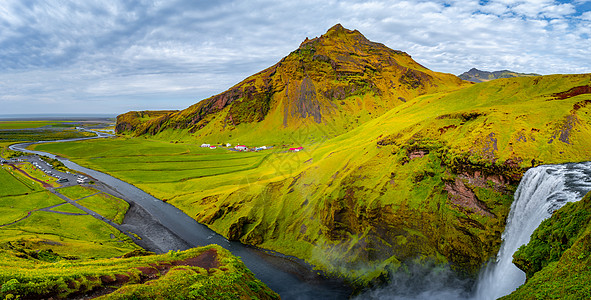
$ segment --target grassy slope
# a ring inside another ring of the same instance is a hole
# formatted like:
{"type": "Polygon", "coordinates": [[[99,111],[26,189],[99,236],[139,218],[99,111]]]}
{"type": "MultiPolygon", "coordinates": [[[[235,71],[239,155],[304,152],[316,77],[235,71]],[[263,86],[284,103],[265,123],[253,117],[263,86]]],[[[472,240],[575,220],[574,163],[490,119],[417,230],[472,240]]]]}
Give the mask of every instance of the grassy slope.
{"type": "MultiPolygon", "coordinates": [[[[145,178],[167,177],[174,172],[165,167],[155,173],[138,170],[133,177],[118,169],[122,167],[87,157],[90,152],[94,157],[130,156],[153,149],[158,155],[166,153],[181,160],[191,156],[193,149],[204,140],[196,139],[190,144],[173,144],[143,138],[68,144],[38,145],[37,149],[59,153],[127,180],[158,197],[165,199],[227,237],[304,258],[316,265],[351,277],[367,279],[377,276],[388,266],[396,268],[400,261],[421,257],[454,264],[459,269],[474,273],[497,249],[512,198],[512,188],[527,167],[537,164],[587,160],[591,153],[589,108],[585,106],[590,98],[588,93],[562,99],[557,93],[566,92],[576,87],[589,85],[590,75],[557,75],[542,77],[503,79],[471,86],[455,92],[439,93],[418,97],[333,139],[309,141],[305,134],[296,136],[294,143],[303,144],[306,150],[297,154],[278,152],[265,158],[259,165],[237,172],[171,182],[165,179],[145,183],[145,178]]],[[[275,138],[275,131],[267,130],[256,134],[275,138]]],[[[258,139],[243,137],[244,143],[257,143],[258,139]]]]}
{"type": "Polygon", "coordinates": [[[65,260],[51,252],[35,252],[22,245],[12,244],[1,244],[0,249],[0,297],[13,297],[18,296],[32,298],[69,298],[95,291],[114,292],[101,297],[101,299],[236,299],[279,299],[278,295],[269,289],[249,272],[241,261],[219,246],[210,246],[179,252],[171,252],[167,254],[136,257],[79,261],[65,260]],[[201,254],[214,252],[213,261],[198,262],[201,254]]]}
{"type": "Polygon", "coordinates": [[[527,273],[528,279],[525,284],[512,293],[502,299],[587,299],[591,298],[591,255],[591,194],[587,194],[580,202],[569,203],[554,213],[552,217],[542,222],[533,234],[530,242],[519,249],[514,255],[514,263],[527,273]]]}

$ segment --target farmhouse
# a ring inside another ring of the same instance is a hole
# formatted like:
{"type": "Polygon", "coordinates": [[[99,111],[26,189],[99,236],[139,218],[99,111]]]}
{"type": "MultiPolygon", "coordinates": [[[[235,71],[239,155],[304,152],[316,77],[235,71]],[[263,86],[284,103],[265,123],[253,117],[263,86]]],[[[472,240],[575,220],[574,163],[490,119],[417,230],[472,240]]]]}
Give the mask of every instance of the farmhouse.
{"type": "Polygon", "coordinates": [[[292,152],[298,152],[304,149],[302,148],[304,147],[299,147],[295,148],[290,148],[289,151],[292,152]]]}
{"type": "Polygon", "coordinates": [[[208,148],[212,149],[216,149],[218,147],[214,146],[211,146],[208,148]]]}
{"type": "Polygon", "coordinates": [[[243,145],[239,145],[235,146],[235,149],[239,151],[244,151],[248,149],[247,146],[243,145]]]}
{"type": "Polygon", "coordinates": [[[205,143],[201,145],[201,147],[206,148],[211,146],[212,145],[208,144],[205,143]]]}

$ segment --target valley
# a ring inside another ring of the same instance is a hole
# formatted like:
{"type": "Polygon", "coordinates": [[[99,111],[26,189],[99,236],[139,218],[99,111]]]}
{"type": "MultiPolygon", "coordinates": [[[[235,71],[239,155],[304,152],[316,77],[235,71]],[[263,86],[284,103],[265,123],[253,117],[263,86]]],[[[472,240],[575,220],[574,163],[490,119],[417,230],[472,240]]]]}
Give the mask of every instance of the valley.
{"type": "MultiPolygon", "coordinates": [[[[245,295],[261,292],[270,298],[277,297],[231,255],[238,255],[258,278],[285,298],[296,298],[286,281],[271,278],[294,267],[305,278],[302,287],[311,282],[320,282],[319,289],[338,299],[384,286],[398,274],[412,273],[414,266],[445,269],[462,282],[468,294],[473,293],[479,274],[498,254],[516,191],[526,171],[538,166],[588,161],[591,156],[591,74],[528,76],[496,79],[476,84],[464,81],[453,75],[430,71],[404,53],[367,40],[361,33],[336,25],[320,37],[303,41],[300,47],[271,67],[249,77],[226,91],[182,110],[134,111],[119,115],[114,127],[117,137],[30,144],[25,151],[40,151],[58,156],[63,163],[98,180],[94,186],[60,188],[59,193],[125,225],[121,215],[139,205],[173,236],[182,240],[184,246],[162,244],[159,252],[147,238],[132,238],[108,226],[100,231],[92,218],[67,205],[40,185],[4,169],[2,174],[10,184],[1,186],[4,204],[2,235],[8,246],[2,255],[13,255],[11,251],[45,250],[42,241],[56,242],[53,229],[77,245],[94,245],[80,259],[107,259],[143,248],[161,253],[184,247],[207,246],[177,253],[198,257],[213,250],[232,266],[210,274],[211,265],[196,264],[185,294],[199,299],[202,276],[225,276],[230,284],[240,284],[240,278],[249,278],[245,295]],[[266,265],[243,245],[276,253],[267,260],[286,260],[278,266],[269,266],[272,276],[264,277],[266,265]],[[79,223],[101,233],[69,236],[54,223],[73,228],[72,219],[89,217],[79,223]],[[235,145],[269,146],[263,151],[236,151],[235,145]],[[63,212],[49,222],[47,210],[63,212]],[[112,196],[97,197],[109,188],[112,196]],[[215,243],[232,252],[206,244],[215,243]]],[[[573,263],[572,256],[584,261],[585,230],[588,220],[577,218],[577,232],[563,237],[564,252],[545,254],[543,266],[530,261],[539,254],[531,247],[545,248],[541,235],[516,255],[516,263],[533,279],[517,290],[518,294],[543,286],[542,279],[562,272],[562,266],[576,265],[586,277],[586,264],[573,263]]],[[[136,259],[152,266],[176,257],[175,251],[136,259]]],[[[127,289],[137,291],[155,292],[152,288],[134,286],[127,289]]],[[[74,252],[53,250],[66,259],[74,252]]],[[[11,279],[5,273],[2,292],[11,279]]],[[[127,267],[143,272],[134,262],[127,267]]],[[[574,208],[586,204],[566,205],[565,210],[574,208]]],[[[94,272],[85,278],[104,276],[94,272]]],[[[302,279],[288,282],[300,286],[302,279]]],[[[11,125],[26,129],[26,123],[11,125]]]]}

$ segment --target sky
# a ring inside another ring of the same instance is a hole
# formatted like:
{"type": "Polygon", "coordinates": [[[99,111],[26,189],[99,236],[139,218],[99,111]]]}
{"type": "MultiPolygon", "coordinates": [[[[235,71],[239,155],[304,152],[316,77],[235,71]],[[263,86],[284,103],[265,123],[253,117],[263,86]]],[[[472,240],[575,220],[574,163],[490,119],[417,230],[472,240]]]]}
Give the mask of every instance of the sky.
{"type": "Polygon", "coordinates": [[[591,73],[591,0],[558,1],[552,0],[497,0],[483,1],[461,0],[354,1],[268,0],[154,0],[130,1],[2,0],[0,7],[0,114],[118,114],[133,110],[183,109],[201,100],[222,92],[249,76],[273,65],[298,47],[304,39],[320,36],[338,22],[348,29],[357,29],[369,39],[409,54],[417,61],[431,70],[459,75],[473,67],[489,71],[508,69],[519,72],[546,74],[567,73],[591,73]]]}

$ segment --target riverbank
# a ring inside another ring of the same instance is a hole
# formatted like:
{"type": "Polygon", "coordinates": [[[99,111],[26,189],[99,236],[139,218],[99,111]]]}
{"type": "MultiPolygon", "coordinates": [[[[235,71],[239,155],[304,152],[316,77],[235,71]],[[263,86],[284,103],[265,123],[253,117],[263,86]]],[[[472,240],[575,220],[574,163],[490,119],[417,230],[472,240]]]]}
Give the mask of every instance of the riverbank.
{"type": "MultiPolygon", "coordinates": [[[[231,251],[234,255],[239,256],[248,268],[260,279],[272,289],[280,294],[283,299],[347,299],[353,291],[343,280],[321,276],[310,266],[286,257],[276,256],[269,252],[246,246],[238,242],[231,242],[193,219],[177,208],[156,198],[133,186],[109,175],[80,166],[64,158],[49,153],[25,149],[33,143],[11,145],[11,149],[50,157],[61,161],[66,167],[88,175],[104,188],[106,187],[117,196],[129,202],[131,214],[124,221],[124,227],[137,230],[146,248],[160,251],[181,250],[188,246],[195,247],[213,244],[219,245],[231,251]],[[152,226],[157,229],[152,231],[152,226]]],[[[101,134],[100,138],[110,136],[105,134],[101,134]]]]}

